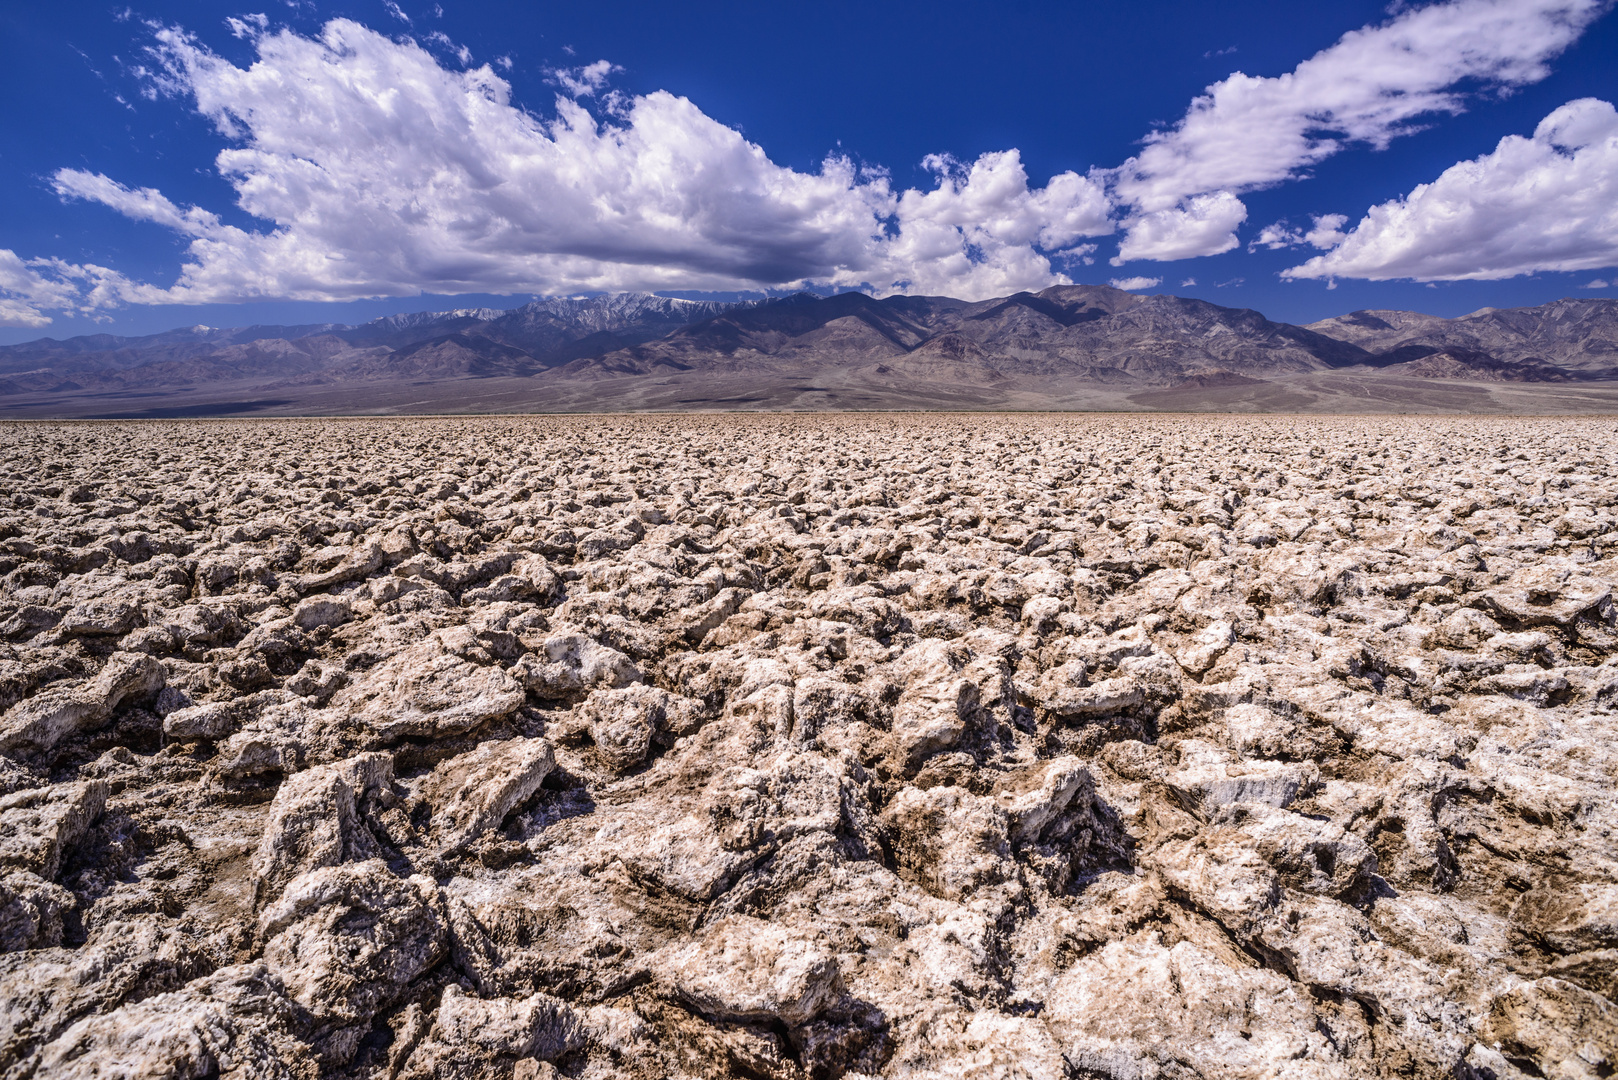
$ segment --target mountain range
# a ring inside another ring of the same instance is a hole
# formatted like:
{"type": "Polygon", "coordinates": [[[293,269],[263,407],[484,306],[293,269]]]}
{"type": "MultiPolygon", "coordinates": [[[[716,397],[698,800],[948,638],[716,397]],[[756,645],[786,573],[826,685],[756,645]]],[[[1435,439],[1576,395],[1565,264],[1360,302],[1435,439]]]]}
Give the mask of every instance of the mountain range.
{"type": "Polygon", "coordinates": [[[1303,326],[1272,321],[1257,312],[1168,295],[1145,296],[1104,286],[1072,285],[975,302],[944,297],[807,294],[738,303],[687,300],[633,293],[541,301],[508,310],[481,308],[388,316],[362,325],[191,327],[143,337],[89,336],[0,347],[0,416],[151,416],[728,408],[1164,408],[1320,411],[1610,411],[1618,407],[1618,300],[1567,299],[1532,308],[1481,311],[1451,319],[1405,311],[1359,311],[1303,326]]]}

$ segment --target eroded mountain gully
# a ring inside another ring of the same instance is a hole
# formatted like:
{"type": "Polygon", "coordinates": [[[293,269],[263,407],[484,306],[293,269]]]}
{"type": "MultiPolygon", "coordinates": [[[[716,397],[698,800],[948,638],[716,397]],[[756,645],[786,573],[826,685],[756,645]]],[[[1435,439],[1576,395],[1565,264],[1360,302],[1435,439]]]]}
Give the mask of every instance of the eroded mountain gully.
{"type": "Polygon", "coordinates": [[[1618,712],[1614,421],[985,416],[646,417],[13,425],[0,448],[0,1068],[7,1077],[1220,1077],[1603,1077],[1618,1069],[1618,712]]]}

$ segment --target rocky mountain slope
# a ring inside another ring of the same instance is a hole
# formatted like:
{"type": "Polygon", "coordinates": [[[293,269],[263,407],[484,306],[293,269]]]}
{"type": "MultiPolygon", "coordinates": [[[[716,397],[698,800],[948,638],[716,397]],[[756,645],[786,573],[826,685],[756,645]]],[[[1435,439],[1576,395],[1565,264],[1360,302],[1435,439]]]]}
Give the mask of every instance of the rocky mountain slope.
{"type": "Polygon", "coordinates": [[[1061,286],[972,304],[945,298],[899,297],[877,300],[854,292],[826,299],[803,297],[720,315],[644,345],[572,363],[560,375],[648,373],[661,369],[719,371],[800,369],[809,374],[830,367],[884,366],[920,377],[944,372],[990,379],[1028,375],[1153,384],[1194,371],[1226,369],[1241,373],[1310,370],[1364,362],[1365,350],[1305,329],[1270,322],[1257,313],[1168,296],[1142,297],[1103,286],[1061,286]]]}
{"type": "Polygon", "coordinates": [[[653,338],[739,305],[628,293],[589,298],[540,300],[511,310],[469,309],[384,317],[363,325],[263,326],[229,329],[200,326],[139,338],[122,338],[105,335],[0,347],[0,394],[98,389],[161,389],[201,382],[293,380],[320,383],[421,378],[475,378],[497,373],[530,375],[586,354],[596,354],[653,338]]]}
{"type": "Polygon", "coordinates": [[[1561,370],[1567,374],[1610,377],[1618,370],[1618,301],[1607,299],[1564,299],[1534,308],[1516,309],[1484,309],[1461,318],[1445,319],[1409,312],[1361,311],[1311,324],[1308,329],[1354,344],[1387,359],[1417,360],[1437,354],[1478,357],[1498,365],[1518,364],[1561,370]]]}
{"type": "Polygon", "coordinates": [[[1618,449],[1611,421],[732,416],[11,426],[0,454],[0,1070],[9,1077],[653,1078],[1106,1080],[1604,1077],[1618,1069],[1618,528],[1618,449]]]}
{"type": "Polygon", "coordinates": [[[1569,300],[1530,309],[1490,311],[1450,320],[1407,312],[1358,312],[1305,327],[1273,322],[1256,312],[1171,296],[1141,296],[1102,286],[1063,286],[974,303],[941,297],[798,296],[738,304],[703,303],[636,294],[538,302],[508,311],[473,309],[383,318],[362,326],[195,328],[138,339],[97,337],[0,347],[0,410],[16,415],[106,414],[109,403],[141,399],[158,415],[205,414],[211,402],[229,411],[460,411],[492,398],[509,410],[721,407],[769,402],[797,407],[992,406],[1043,401],[1069,407],[1137,408],[1161,391],[1213,402],[1209,389],[1263,383],[1253,400],[1308,402],[1321,398],[1319,379],[1302,393],[1274,385],[1337,372],[1365,387],[1348,397],[1421,400],[1423,383],[1618,385],[1618,300],[1569,300]],[[794,401],[804,394],[841,393],[841,400],[794,401]],[[1415,381],[1416,394],[1398,388],[1398,380],[1415,381]]]}

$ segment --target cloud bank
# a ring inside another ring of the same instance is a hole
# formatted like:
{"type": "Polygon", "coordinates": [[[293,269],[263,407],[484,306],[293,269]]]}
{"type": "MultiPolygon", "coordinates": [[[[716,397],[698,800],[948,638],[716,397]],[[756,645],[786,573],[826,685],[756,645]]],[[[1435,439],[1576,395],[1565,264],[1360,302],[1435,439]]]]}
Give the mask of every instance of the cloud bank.
{"type": "Polygon", "coordinates": [[[1383,24],[1353,31],[1288,73],[1270,79],[1237,73],[1207,88],[1175,127],[1148,136],[1143,150],[1110,174],[1117,200],[1133,208],[1115,266],[1132,259],[1167,260],[1222,253],[1238,246],[1235,228],[1247,214],[1237,195],[1302,177],[1308,169],[1356,142],[1378,148],[1416,130],[1419,117],[1463,111],[1466,97],[1454,88],[1462,83],[1505,90],[1539,81],[1549,74],[1548,63],[1576,41],[1585,28],[1611,6],[1610,0],[1460,0],[1409,10],[1383,24]]]}
{"type": "Polygon", "coordinates": [[[1283,277],[1442,280],[1493,280],[1539,271],[1571,271],[1618,266],[1618,112],[1611,103],[1586,97],[1557,108],[1538,125],[1532,137],[1506,136],[1493,152],[1452,166],[1431,183],[1418,186],[1406,196],[1375,207],[1328,252],[1283,272],[1283,277]]]}
{"type": "Polygon", "coordinates": [[[68,311],[85,314],[127,303],[160,303],[161,290],[133,282],[115,271],[92,264],[72,264],[59,259],[23,259],[9,249],[0,249],[0,326],[39,328],[49,325],[52,320],[46,311],[68,311]]]}
{"type": "MultiPolygon", "coordinates": [[[[228,303],[264,299],[333,300],[430,294],[789,288],[810,284],[978,298],[1069,282],[1058,267],[1092,263],[1096,238],[1124,230],[1113,264],[1193,258],[1234,250],[1248,213],[1241,194],[1295,179],[1351,144],[1383,147],[1431,116],[1462,111],[1468,93],[1529,85],[1615,0],[1454,0],[1413,9],[1354,32],[1279,77],[1229,76],[1195,99],[1177,125],[1148,135],[1140,152],[1116,168],[1064,173],[1034,187],[1015,148],[962,163],[944,154],[927,158],[932,188],[895,190],[886,174],[832,155],[813,173],[781,167],[739,133],[667,91],[631,97],[612,89],[610,61],[547,73],[559,91],[552,114],[541,117],[511,103],[511,85],[440,34],[391,38],[347,19],[330,20],[316,38],[270,28],[264,16],[228,20],[232,33],[255,44],[257,60],[237,68],[176,27],[156,30],[150,90],[187,99],[233,144],[215,160],[254,227],[228,225],[218,214],[94,172],[62,168],[51,179],[62,198],[92,202],[190,239],[178,280],[165,288],[133,282],[103,267],[21,257],[0,248],[0,325],[46,326],[51,310],[89,313],[126,303],[228,303]]],[[[1612,266],[1611,143],[1595,104],[1573,102],[1568,115],[1379,208],[1347,234],[1343,214],[1320,215],[1307,231],[1279,223],[1261,229],[1249,250],[1309,244],[1328,252],[1286,272],[1290,277],[1499,277],[1534,270],[1612,266]]]]}
{"type": "Polygon", "coordinates": [[[606,90],[611,68],[605,61],[552,76],[560,89],[554,119],[540,119],[510,103],[510,86],[487,66],[453,71],[411,39],[394,40],[349,20],[332,20],[317,40],[286,31],[257,36],[258,60],[244,70],[213,54],[178,29],[158,32],[162,85],[192,97],[198,110],[239,145],[220,153],[215,164],[236,189],[238,206],[271,226],[260,233],[229,226],[205,209],[180,207],[153,189],[130,189],[105,176],[64,168],[53,179],[63,197],[93,201],[192,238],[179,281],[163,293],[164,303],[235,302],[265,298],[318,300],[460,292],[539,293],[634,289],[744,289],[809,283],[986,296],[1066,282],[1051,266],[1051,254],[1088,254],[1082,239],[1114,230],[1101,182],[1069,172],[1032,188],[1017,151],[989,154],[967,165],[942,157],[927,160],[938,179],[932,190],[892,191],[887,178],[831,156],[816,173],[794,172],[681,96],[660,92],[632,98],[606,90]],[[603,102],[594,113],[581,102],[592,95],[603,102]]]}

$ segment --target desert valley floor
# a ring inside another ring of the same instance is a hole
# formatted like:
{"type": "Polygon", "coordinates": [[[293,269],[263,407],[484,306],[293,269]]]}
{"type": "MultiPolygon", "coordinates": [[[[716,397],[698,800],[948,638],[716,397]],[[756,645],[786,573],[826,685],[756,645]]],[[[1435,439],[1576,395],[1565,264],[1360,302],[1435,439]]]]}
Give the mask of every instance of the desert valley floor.
{"type": "Polygon", "coordinates": [[[1618,1071],[1618,419],[975,415],[661,416],[6,424],[0,430],[0,1066],[6,1077],[1029,1078],[1596,1078],[1618,1071]]]}

